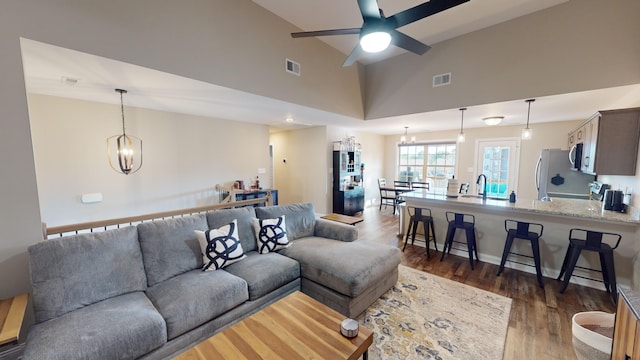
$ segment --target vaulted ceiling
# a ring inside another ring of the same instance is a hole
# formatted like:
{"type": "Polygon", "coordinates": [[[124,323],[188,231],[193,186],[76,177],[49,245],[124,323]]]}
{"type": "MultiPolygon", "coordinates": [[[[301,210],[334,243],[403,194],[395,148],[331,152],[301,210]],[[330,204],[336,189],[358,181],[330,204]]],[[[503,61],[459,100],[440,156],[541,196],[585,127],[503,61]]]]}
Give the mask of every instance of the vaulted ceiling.
{"type": "MultiPolygon", "coordinates": [[[[399,124],[410,126],[413,132],[454,129],[459,123],[459,110],[449,109],[365,121],[239,91],[113,60],[24,39],[22,43],[23,58],[27,91],[34,93],[116,104],[120,99],[113,90],[136,79],[136,92],[128,94],[125,100],[126,105],[209,117],[220,118],[264,124],[280,130],[315,125],[337,125],[380,134],[398,134],[404,130],[399,124]],[[163,84],[171,83],[171,92],[163,84]],[[286,122],[285,118],[293,118],[293,123],[286,122]]],[[[459,6],[401,28],[404,33],[431,45],[452,38],[566,2],[566,0],[472,0],[459,6]]],[[[586,118],[592,114],[594,109],[640,106],[640,84],[549,96],[533,104],[531,122],[570,120],[586,118]]],[[[305,31],[360,26],[362,21],[355,1],[338,0],[318,1],[253,0],[256,3],[305,31]]],[[[465,114],[465,127],[480,127],[484,116],[496,115],[505,116],[504,124],[522,124],[526,116],[526,104],[520,100],[474,106],[472,114],[465,114]]],[[[357,35],[323,37],[321,39],[347,55],[357,42],[357,35]]],[[[414,0],[378,0],[387,16],[420,3],[414,0]]],[[[363,64],[378,62],[403,53],[398,49],[391,49],[379,56],[366,56],[359,59],[363,64]]]]}

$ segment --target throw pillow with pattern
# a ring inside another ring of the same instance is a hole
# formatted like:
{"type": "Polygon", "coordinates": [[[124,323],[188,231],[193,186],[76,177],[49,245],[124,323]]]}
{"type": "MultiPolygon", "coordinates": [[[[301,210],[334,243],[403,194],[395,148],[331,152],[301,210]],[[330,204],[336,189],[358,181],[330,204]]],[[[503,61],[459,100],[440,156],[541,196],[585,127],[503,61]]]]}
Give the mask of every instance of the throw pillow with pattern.
{"type": "Polygon", "coordinates": [[[246,258],[238,237],[237,220],[234,219],[232,223],[221,227],[217,229],[212,229],[205,231],[196,230],[195,232],[199,242],[203,257],[203,271],[211,271],[219,269],[246,258]]]}
{"type": "Polygon", "coordinates": [[[252,219],[253,225],[257,240],[257,246],[260,254],[264,254],[282,249],[288,247],[290,244],[287,235],[286,229],[285,216],[283,215],[274,219],[252,219]]]}

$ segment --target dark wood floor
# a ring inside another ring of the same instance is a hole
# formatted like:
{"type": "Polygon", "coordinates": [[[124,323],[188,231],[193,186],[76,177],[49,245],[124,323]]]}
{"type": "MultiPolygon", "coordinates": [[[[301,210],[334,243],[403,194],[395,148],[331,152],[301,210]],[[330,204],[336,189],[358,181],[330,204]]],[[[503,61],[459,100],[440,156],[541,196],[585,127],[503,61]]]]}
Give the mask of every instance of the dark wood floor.
{"type": "MultiPolygon", "coordinates": [[[[430,259],[426,259],[425,248],[409,244],[403,253],[402,264],[469,285],[511,298],[513,301],[504,355],[504,360],[521,359],[576,359],[572,346],[571,319],[576,312],[597,310],[609,312],[614,312],[615,308],[608,294],[602,290],[571,284],[563,294],[559,293],[560,282],[549,278],[544,278],[544,290],[538,287],[535,275],[506,268],[501,276],[496,277],[497,265],[481,262],[475,262],[475,270],[471,270],[467,258],[449,255],[440,263],[440,251],[435,257],[432,249],[430,259]]],[[[377,205],[367,207],[362,215],[365,220],[357,225],[360,239],[394,245],[402,249],[404,242],[398,236],[398,216],[393,216],[390,209],[379,211],[377,205]]],[[[441,241],[437,248],[442,249],[441,241]]]]}

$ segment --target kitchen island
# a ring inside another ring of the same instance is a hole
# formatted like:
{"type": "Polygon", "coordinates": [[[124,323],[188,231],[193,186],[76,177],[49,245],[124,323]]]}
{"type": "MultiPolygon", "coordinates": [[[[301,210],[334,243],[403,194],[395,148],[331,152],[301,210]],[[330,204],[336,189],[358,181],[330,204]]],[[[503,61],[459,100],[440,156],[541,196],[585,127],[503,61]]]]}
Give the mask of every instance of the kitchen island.
{"type": "MultiPolygon", "coordinates": [[[[499,199],[484,199],[473,195],[455,198],[447,197],[443,192],[419,190],[403,194],[407,206],[425,207],[431,209],[435,225],[436,236],[441,250],[446,234],[447,224],[444,212],[449,211],[473,214],[476,219],[477,247],[481,261],[499,264],[503,252],[506,234],[504,227],[504,219],[540,223],[544,225],[544,231],[540,244],[542,270],[544,277],[557,278],[568,246],[568,237],[570,228],[576,228],[617,233],[623,237],[619,247],[615,251],[615,263],[618,285],[629,288],[632,280],[634,259],[640,250],[640,243],[638,233],[640,226],[640,210],[630,207],[628,213],[622,213],[602,210],[600,201],[555,198],[550,201],[519,199],[514,203],[499,199]]],[[[599,269],[600,265],[597,254],[583,253],[577,265],[599,269]]],[[[531,245],[525,241],[515,241],[512,251],[531,255],[531,245]]],[[[571,281],[580,284],[604,289],[603,284],[574,276],[571,281]]],[[[600,273],[575,268],[574,274],[601,279],[600,273]]],[[[535,273],[534,268],[508,261],[506,266],[520,270],[535,273]]],[[[468,256],[466,249],[458,251],[454,248],[451,252],[466,257],[468,256]]],[[[512,254],[509,259],[528,263],[530,259],[522,258],[517,259],[512,254]]],[[[457,232],[456,240],[465,241],[462,232],[457,232]]],[[[423,242],[415,243],[424,246],[423,242]]]]}

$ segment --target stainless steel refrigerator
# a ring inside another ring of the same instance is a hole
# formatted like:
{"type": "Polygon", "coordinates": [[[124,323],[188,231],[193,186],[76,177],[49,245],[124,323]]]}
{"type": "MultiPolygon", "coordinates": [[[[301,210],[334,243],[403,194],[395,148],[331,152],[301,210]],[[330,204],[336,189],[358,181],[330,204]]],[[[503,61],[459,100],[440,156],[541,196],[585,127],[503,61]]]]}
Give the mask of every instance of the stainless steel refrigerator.
{"type": "Polygon", "coordinates": [[[568,150],[552,149],[542,149],[536,168],[535,181],[538,192],[538,200],[548,200],[557,197],[566,198],[589,199],[589,184],[595,180],[595,176],[587,174],[571,169],[568,150]]]}

